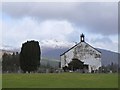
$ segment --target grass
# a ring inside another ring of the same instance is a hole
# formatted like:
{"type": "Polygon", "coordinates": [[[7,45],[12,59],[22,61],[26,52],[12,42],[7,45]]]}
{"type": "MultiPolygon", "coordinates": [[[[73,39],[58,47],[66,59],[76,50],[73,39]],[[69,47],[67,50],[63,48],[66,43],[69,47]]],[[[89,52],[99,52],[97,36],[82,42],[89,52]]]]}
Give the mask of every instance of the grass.
{"type": "Polygon", "coordinates": [[[0,71],[0,90],[2,89],[2,75],[0,71]]]}
{"type": "Polygon", "coordinates": [[[43,73],[45,74],[3,74],[2,79],[2,87],[5,88],[118,88],[118,75],[116,74],[88,74],[72,73],[61,73],[59,74],[55,73],[47,74],[43,73]]]}

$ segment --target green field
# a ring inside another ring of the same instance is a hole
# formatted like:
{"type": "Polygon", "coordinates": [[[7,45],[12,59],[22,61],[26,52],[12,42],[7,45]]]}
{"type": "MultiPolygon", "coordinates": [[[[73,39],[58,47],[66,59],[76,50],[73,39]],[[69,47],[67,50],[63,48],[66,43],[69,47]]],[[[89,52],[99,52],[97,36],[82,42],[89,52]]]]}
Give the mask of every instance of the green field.
{"type": "Polygon", "coordinates": [[[53,73],[45,74],[46,73],[42,74],[3,74],[2,79],[3,79],[2,82],[2,87],[5,88],[118,88],[118,75],[116,74],[88,74],[72,73],[61,73],[57,74],[53,73]]]}

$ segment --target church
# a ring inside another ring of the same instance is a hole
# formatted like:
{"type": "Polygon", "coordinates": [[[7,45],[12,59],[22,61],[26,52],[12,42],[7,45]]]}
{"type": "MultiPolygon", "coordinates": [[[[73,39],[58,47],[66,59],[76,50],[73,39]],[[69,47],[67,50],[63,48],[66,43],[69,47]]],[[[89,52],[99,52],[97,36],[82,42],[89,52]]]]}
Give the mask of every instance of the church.
{"type": "Polygon", "coordinates": [[[85,38],[84,34],[81,34],[80,38],[80,42],[66,51],[62,54],[60,56],[61,64],[61,68],[66,67],[68,67],[69,63],[75,58],[79,60],[85,64],[83,65],[88,67],[84,70],[87,70],[84,72],[89,72],[89,73],[97,71],[99,68],[100,66],[101,68],[101,52],[87,43],[85,42],[85,38]]]}

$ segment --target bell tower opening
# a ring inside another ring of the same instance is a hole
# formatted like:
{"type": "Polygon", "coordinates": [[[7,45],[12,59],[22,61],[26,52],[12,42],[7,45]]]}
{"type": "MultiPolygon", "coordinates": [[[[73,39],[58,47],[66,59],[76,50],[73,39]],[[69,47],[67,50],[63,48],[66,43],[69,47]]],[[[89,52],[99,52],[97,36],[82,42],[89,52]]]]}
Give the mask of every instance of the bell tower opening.
{"type": "Polygon", "coordinates": [[[85,37],[83,33],[81,35],[81,42],[82,42],[86,41],[84,39],[85,37]]]}

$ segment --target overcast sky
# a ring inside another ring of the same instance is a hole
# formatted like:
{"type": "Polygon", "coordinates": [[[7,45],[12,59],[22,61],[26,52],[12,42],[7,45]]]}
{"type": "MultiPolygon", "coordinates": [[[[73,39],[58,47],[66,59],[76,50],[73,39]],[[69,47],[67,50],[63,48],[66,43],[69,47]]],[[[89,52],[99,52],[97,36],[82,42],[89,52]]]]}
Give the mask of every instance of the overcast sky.
{"type": "Polygon", "coordinates": [[[45,45],[52,46],[57,44],[58,45],[63,47],[70,46],[74,45],[75,42],[79,42],[80,40],[80,34],[83,33],[85,34],[85,41],[96,48],[100,48],[109,50],[114,51],[118,51],[118,3],[116,2],[109,2],[111,3],[105,2],[38,2],[25,2],[15,2],[5,2],[7,3],[2,3],[2,11],[0,11],[1,14],[2,12],[2,17],[0,20],[0,24],[2,24],[1,30],[2,27],[2,41],[3,46],[11,46],[16,48],[21,47],[22,43],[28,40],[36,40],[40,41],[40,44],[45,45]]]}

